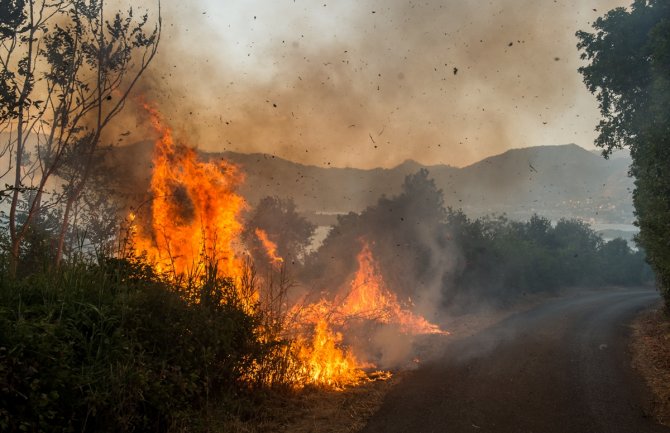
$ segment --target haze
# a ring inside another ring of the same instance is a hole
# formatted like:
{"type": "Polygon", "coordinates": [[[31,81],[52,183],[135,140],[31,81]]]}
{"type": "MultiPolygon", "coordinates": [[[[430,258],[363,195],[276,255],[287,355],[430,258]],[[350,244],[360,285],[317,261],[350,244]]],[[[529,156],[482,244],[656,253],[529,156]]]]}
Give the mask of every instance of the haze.
{"type": "MultiPolygon", "coordinates": [[[[467,165],[483,158],[512,148],[573,142],[585,147],[592,147],[598,115],[595,98],[586,90],[576,69],[581,65],[574,34],[610,8],[627,5],[622,1],[555,1],[507,0],[486,2],[453,0],[403,1],[247,1],[219,2],[202,0],[185,4],[173,1],[163,3],[164,32],[159,54],[144,85],[143,95],[157,104],[183,141],[209,151],[267,152],[302,163],[322,166],[389,167],[411,158],[425,164],[467,165]]],[[[129,110],[133,123],[122,122],[132,133],[125,142],[146,138],[148,128],[129,110]]]]}

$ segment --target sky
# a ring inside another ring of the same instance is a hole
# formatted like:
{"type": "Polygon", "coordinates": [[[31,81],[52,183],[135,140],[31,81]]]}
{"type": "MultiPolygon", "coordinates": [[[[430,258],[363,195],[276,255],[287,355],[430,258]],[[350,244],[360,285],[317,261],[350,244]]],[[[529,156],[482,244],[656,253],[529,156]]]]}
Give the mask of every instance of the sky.
{"type": "MultiPolygon", "coordinates": [[[[426,165],[441,164],[464,166],[513,148],[573,143],[592,150],[599,115],[595,97],[587,91],[578,72],[580,61],[575,31],[591,29],[591,22],[613,7],[627,6],[631,1],[609,0],[417,0],[284,0],[192,1],[162,0],[163,33],[158,54],[141,84],[141,93],[158,107],[183,142],[207,151],[264,152],[302,163],[323,166],[392,167],[410,158],[426,165]]],[[[149,134],[140,114],[129,109],[129,117],[122,125],[133,130],[127,141],[149,134]]]]}

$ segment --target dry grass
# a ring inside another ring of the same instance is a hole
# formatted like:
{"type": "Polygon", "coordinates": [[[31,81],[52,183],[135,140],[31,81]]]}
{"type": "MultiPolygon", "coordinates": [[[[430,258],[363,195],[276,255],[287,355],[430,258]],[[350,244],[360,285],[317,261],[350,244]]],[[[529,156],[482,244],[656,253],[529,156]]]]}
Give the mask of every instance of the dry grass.
{"type": "Polygon", "coordinates": [[[654,416],[659,423],[670,426],[670,318],[659,308],[643,313],[633,322],[633,339],[632,344],[633,364],[643,377],[654,395],[652,411],[654,416]]]}
{"type": "Polygon", "coordinates": [[[388,391],[402,379],[403,374],[399,373],[387,380],[377,380],[340,391],[318,388],[306,389],[292,396],[269,399],[268,406],[264,407],[262,418],[256,418],[245,422],[238,420],[230,420],[222,426],[220,431],[236,433],[263,433],[267,432],[280,433],[353,433],[359,431],[364,427],[368,420],[378,409],[388,391]]]}

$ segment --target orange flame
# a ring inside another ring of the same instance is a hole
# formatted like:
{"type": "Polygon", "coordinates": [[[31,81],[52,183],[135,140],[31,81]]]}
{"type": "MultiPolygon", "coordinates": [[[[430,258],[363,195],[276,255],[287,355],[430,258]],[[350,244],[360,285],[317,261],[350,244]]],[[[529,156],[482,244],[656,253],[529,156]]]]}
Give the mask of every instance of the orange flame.
{"type": "Polygon", "coordinates": [[[338,332],[333,332],[326,318],[320,318],[314,328],[314,333],[311,342],[299,337],[296,343],[299,348],[298,357],[301,367],[300,371],[305,378],[306,383],[325,385],[340,388],[360,383],[365,378],[365,374],[360,370],[358,362],[349,349],[342,348],[342,334],[338,332]]]}
{"type": "Polygon", "coordinates": [[[350,290],[338,308],[338,313],[345,319],[357,317],[382,323],[399,325],[401,330],[408,334],[449,334],[442,330],[436,325],[429,322],[423,317],[415,314],[409,310],[402,307],[398,300],[396,295],[387,288],[375,261],[368,243],[364,242],[363,247],[357,256],[358,270],[350,286],[350,290]]]}
{"type": "MultiPolygon", "coordinates": [[[[134,250],[140,254],[144,253],[157,270],[169,272],[176,278],[182,275],[193,276],[201,275],[207,263],[216,264],[217,276],[233,278],[238,284],[244,275],[244,264],[237,254],[242,227],[239,216],[246,206],[244,199],[235,191],[244,178],[237,166],[223,160],[216,163],[198,161],[195,150],[175,144],[171,129],[163,124],[159,113],[150,106],[144,105],[151,117],[151,123],[160,136],[155,145],[151,186],[152,199],[149,224],[136,227],[137,214],[132,213],[129,218],[133,231],[134,250]]],[[[357,360],[349,349],[343,346],[343,335],[333,329],[346,330],[348,321],[359,318],[398,325],[403,332],[414,334],[447,334],[435,325],[401,306],[396,296],[386,287],[368,244],[364,244],[357,258],[359,267],[346,296],[338,304],[325,300],[303,307],[294,307],[293,311],[296,334],[293,338],[292,355],[296,387],[314,384],[339,388],[359,383],[367,378],[361,369],[370,366],[357,360]]],[[[257,229],[255,233],[274,265],[284,260],[277,254],[277,246],[263,230],[257,229]]],[[[258,300],[258,293],[252,293],[251,301],[258,300]]]]}
{"type": "Polygon", "coordinates": [[[160,271],[169,271],[174,275],[196,275],[201,272],[206,261],[217,265],[217,275],[235,278],[241,276],[243,271],[242,260],[237,257],[235,246],[243,227],[239,220],[240,213],[246,206],[244,199],[235,190],[243,180],[243,176],[237,166],[223,160],[216,163],[198,161],[195,150],[174,143],[171,128],[164,125],[157,110],[145,104],[145,109],[150,113],[152,126],[162,136],[156,141],[153,162],[154,167],[151,182],[152,201],[151,206],[151,225],[149,233],[137,232],[135,238],[135,248],[138,253],[146,252],[148,258],[160,271]]]}
{"type": "Polygon", "coordinates": [[[333,331],[332,312],[333,308],[331,303],[325,300],[306,305],[296,305],[289,316],[296,325],[297,337],[294,342],[298,381],[300,387],[308,384],[332,387],[340,389],[346,386],[355,385],[365,380],[366,376],[361,369],[366,366],[357,360],[349,348],[344,347],[342,333],[333,331]]]}
{"type": "Polygon", "coordinates": [[[352,281],[347,296],[340,302],[333,302],[323,299],[316,303],[305,306],[296,306],[293,313],[298,324],[312,324],[314,328],[312,341],[300,337],[297,342],[299,349],[298,357],[302,365],[302,372],[305,376],[304,382],[338,387],[360,383],[366,378],[361,369],[375,366],[370,363],[365,363],[356,359],[350,350],[342,348],[342,333],[332,331],[334,326],[345,330],[350,320],[361,319],[375,321],[384,324],[397,325],[402,332],[413,335],[424,334],[450,334],[420,316],[402,307],[397,298],[386,286],[368,244],[364,243],[357,257],[359,267],[352,281]]]}
{"type": "Polygon", "coordinates": [[[265,250],[268,257],[273,265],[279,265],[285,260],[277,254],[277,244],[269,239],[268,234],[263,230],[259,228],[255,228],[255,234],[262,244],[265,250]]]}

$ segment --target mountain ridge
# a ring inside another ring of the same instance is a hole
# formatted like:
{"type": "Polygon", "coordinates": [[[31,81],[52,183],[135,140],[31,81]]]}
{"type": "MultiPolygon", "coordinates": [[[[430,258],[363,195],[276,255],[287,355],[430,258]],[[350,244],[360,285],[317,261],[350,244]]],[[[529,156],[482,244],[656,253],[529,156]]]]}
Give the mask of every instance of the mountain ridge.
{"type": "MultiPolygon", "coordinates": [[[[629,223],[632,219],[632,197],[633,180],[627,175],[630,158],[620,157],[607,160],[572,143],[568,144],[512,149],[497,155],[490,156],[468,166],[460,168],[442,164],[427,165],[411,160],[406,160],[394,167],[369,169],[310,166],[265,153],[213,152],[200,152],[202,159],[209,160],[224,158],[240,166],[245,174],[246,179],[239,189],[252,206],[265,196],[292,197],[301,211],[310,214],[337,214],[352,211],[357,212],[374,203],[383,195],[391,196],[399,193],[405,177],[421,169],[426,169],[444,195],[446,205],[456,208],[463,208],[469,215],[476,216],[493,213],[505,213],[511,218],[524,219],[536,212],[553,219],[572,217],[614,223],[629,223]]],[[[151,142],[143,142],[123,147],[126,152],[113,152],[119,156],[126,155],[115,163],[124,168],[120,175],[135,179],[133,183],[148,179],[151,162],[151,142]]]]}

